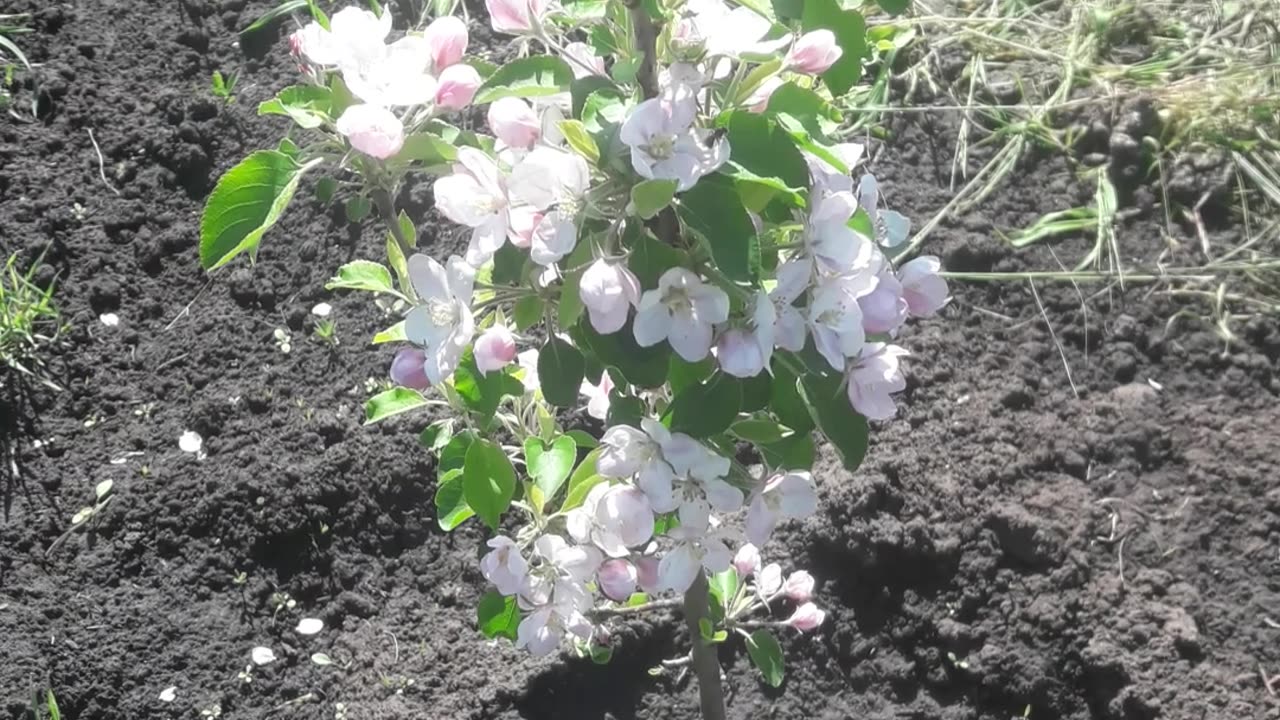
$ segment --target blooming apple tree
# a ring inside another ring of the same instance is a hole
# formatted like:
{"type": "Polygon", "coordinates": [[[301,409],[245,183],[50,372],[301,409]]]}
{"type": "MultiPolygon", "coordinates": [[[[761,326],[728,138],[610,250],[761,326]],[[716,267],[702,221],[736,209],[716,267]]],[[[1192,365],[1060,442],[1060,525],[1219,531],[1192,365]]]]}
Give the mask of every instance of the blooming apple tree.
{"type": "Polygon", "coordinates": [[[441,528],[451,530],[473,518],[492,533],[478,568],[490,586],[477,607],[480,630],[541,656],[565,648],[601,661],[611,654],[610,624],[647,609],[681,608],[693,644],[687,663],[698,675],[705,717],[724,717],[715,644],[740,636],[767,683],[782,682],[779,630],[814,631],[823,621],[810,574],[763,561],[777,527],[815,513],[823,481],[811,475],[817,436],[825,437],[850,472],[867,450],[868,421],[892,418],[908,351],[899,341],[906,320],[935,315],[948,299],[935,257],[901,258],[909,228],[906,218],[886,208],[862,145],[835,141],[842,120],[832,101],[859,80],[868,47],[863,16],[832,1],[726,0],[487,0],[491,30],[514,41],[500,66],[469,54],[468,23],[451,15],[399,30],[390,12],[348,7],[328,18],[318,10],[289,40],[301,77],[258,110],[290,118],[298,130],[274,149],[255,152],[221,178],[202,217],[201,262],[210,270],[257,248],[308,174],[325,174],[314,184],[323,202],[342,192],[353,221],[375,209],[388,228],[385,264],[361,259],[340,268],[328,287],[371,291],[399,320],[373,340],[400,346],[390,363],[391,387],[367,401],[368,421],[431,405],[450,409],[423,431],[420,442],[439,459],[435,501],[441,528]],[[407,183],[427,175],[440,216],[433,245],[419,247],[418,221],[396,206],[407,183]]]}

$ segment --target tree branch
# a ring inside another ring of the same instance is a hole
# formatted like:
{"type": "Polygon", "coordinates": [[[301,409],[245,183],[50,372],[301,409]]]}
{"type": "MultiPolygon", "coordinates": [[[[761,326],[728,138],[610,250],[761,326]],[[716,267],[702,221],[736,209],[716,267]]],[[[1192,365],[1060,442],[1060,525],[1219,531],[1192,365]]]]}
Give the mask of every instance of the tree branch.
{"type": "Polygon", "coordinates": [[[646,99],[657,97],[659,92],[656,58],[657,40],[661,30],[660,26],[656,24],[642,5],[642,0],[624,0],[629,12],[635,40],[635,47],[643,54],[640,66],[637,71],[637,81],[646,99]]]}
{"type": "Polygon", "coordinates": [[[725,720],[726,716],[720,666],[715,646],[704,642],[699,622],[707,615],[709,590],[705,574],[700,567],[684,598],[684,611],[686,623],[692,645],[692,664],[698,680],[702,716],[703,720],[725,720]]]}

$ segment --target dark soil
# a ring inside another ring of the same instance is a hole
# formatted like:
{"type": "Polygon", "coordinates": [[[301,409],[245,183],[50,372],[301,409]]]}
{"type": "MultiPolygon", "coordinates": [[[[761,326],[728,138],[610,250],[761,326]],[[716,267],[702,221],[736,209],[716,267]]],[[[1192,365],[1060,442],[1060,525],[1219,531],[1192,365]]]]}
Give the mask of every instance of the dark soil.
{"type": "MultiPolygon", "coordinates": [[[[650,719],[695,717],[693,687],[645,672],[686,642],[668,617],[618,631],[615,661],[606,667],[564,657],[539,661],[474,631],[474,605],[484,586],[475,562],[485,536],[474,522],[447,536],[434,520],[434,465],[415,442],[422,416],[362,428],[366,378],[383,376],[391,351],[365,344],[387,321],[363,296],[329,295],[322,283],[350,257],[378,257],[383,239],[375,226],[353,228],[303,195],[268,239],[256,266],[241,262],[210,280],[197,266],[198,211],[216,176],[249,151],[275,143],[284,125],[254,116],[255,106],[292,80],[293,68],[278,34],[238,49],[236,33],[268,5],[257,1],[0,0],[0,12],[33,12],[36,33],[21,38],[34,62],[39,109],[35,123],[0,119],[0,251],[47,255],[70,326],[69,344],[50,360],[64,393],[37,389],[0,407],[17,472],[4,462],[0,530],[0,716],[25,718],[34,691],[52,687],[67,719],[196,717],[216,707],[228,718],[650,719]],[[116,497],[88,527],[48,551],[103,479],[113,479],[116,497]],[[310,338],[310,308],[322,299],[334,304],[341,344],[333,349],[310,338]],[[241,74],[233,105],[209,95],[214,69],[241,74]],[[203,461],[177,448],[185,429],[203,434],[208,455],[203,461]],[[241,678],[256,645],[270,645],[280,659],[241,678]],[[324,618],[327,630],[307,639],[292,632],[303,615],[324,618]],[[293,333],[293,352],[281,353],[272,337],[277,326],[293,333]],[[297,606],[275,610],[277,593],[288,593],[297,606]],[[122,318],[114,329],[97,321],[105,311],[122,318]],[[310,662],[316,651],[334,658],[331,667],[310,662]],[[101,146],[103,180],[89,130],[101,146]]],[[[824,491],[819,515],[783,533],[766,554],[813,570],[829,620],[816,635],[785,638],[788,679],[779,691],[761,686],[739,644],[724,649],[733,718],[1133,718],[1280,718],[1280,703],[1261,680],[1280,669],[1280,545],[1278,328],[1259,320],[1237,325],[1240,342],[1229,349],[1202,323],[1165,324],[1181,307],[1143,289],[956,285],[956,299],[940,318],[909,331],[910,384],[899,419],[877,426],[869,460],[851,477],[826,455],[815,470],[824,491]]],[[[1092,195],[1059,159],[1033,156],[978,212],[939,227],[930,243],[952,271],[1055,267],[1046,251],[1015,257],[995,235],[1092,195]]],[[[874,162],[893,203],[921,224],[947,201],[954,122],[930,116],[900,126],[874,162]]],[[[1168,246],[1158,208],[1129,217],[1119,233],[1126,257],[1151,260],[1168,246]]],[[[434,252],[457,240],[435,239],[423,183],[404,196],[434,252]]],[[[1056,251],[1070,264],[1081,248],[1068,242],[1056,251]]],[[[1194,246],[1185,227],[1171,241],[1194,246]]],[[[1214,242],[1239,240],[1224,226],[1214,242]]]]}

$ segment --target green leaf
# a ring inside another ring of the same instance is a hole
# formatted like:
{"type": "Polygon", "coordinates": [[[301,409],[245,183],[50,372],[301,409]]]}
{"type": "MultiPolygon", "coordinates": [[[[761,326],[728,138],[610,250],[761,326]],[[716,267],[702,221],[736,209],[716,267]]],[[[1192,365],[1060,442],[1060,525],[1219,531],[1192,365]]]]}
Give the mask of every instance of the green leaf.
{"type": "Polygon", "coordinates": [[[843,52],[839,60],[820,76],[834,97],[838,97],[848,92],[861,78],[863,61],[867,56],[865,19],[857,10],[843,10],[839,0],[805,0],[803,4],[802,27],[805,32],[826,28],[832,31],[843,52]]]}
{"type": "Polygon", "coordinates": [[[511,395],[522,395],[524,391],[523,384],[517,379],[503,370],[495,371],[485,374],[480,372],[475,362],[472,350],[468,349],[464,354],[451,380],[455,390],[467,406],[471,410],[479,417],[481,425],[485,425],[492,418],[504,396],[511,395]]]}
{"type": "Polygon", "coordinates": [[[576,347],[553,335],[544,345],[539,353],[538,364],[538,375],[543,395],[549,404],[561,407],[571,407],[577,403],[580,387],[585,374],[585,362],[582,354],[576,347]]]}
{"type": "Polygon", "coordinates": [[[575,444],[580,448],[591,450],[599,446],[599,441],[594,437],[585,431],[581,430],[570,430],[565,434],[569,437],[574,440],[575,444]]]}
{"type": "Polygon", "coordinates": [[[571,85],[572,113],[574,117],[582,117],[587,98],[593,93],[602,90],[608,91],[613,94],[615,98],[619,98],[615,87],[611,80],[601,76],[593,75],[574,80],[571,85]]]}
{"type": "Polygon", "coordinates": [[[748,413],[764,409],[769,405],[771,393],[772,378],[768,372],[762,372],[754,376],[746,378],[732,378],[741,388],[742,397],[741,412],[748,413]]]}
{"type": "Polygon", "coordinates": [[[771,4],[777,18],[784,21],[801,19],[803,10],[804,0],[772,0],[771,4]]]}
{"type": "Polygon", "coordinates": [[[437,509],[437,521],[442,530],[451,531],[476,513],[468,506],[464,497],[463,484],[463,470],[455,468],[442,474],[438,482],[435,498],[435,505],[437,509]]]}
{"type": "Polygon", "coordinates": [[[561,506],[560,512],[564,512],[581,506],[586,497],[595,486],[608,480],[594,472],[594,460],[591,462],[591,472],[587,473],[581,480],[571,480],[565,500],[561,506]]]}
{"type": "MultiPolygon", "coordinates": [[[[791,208],[804,208],[806,204],[805,196],[798,189],[790,187],[780,179],[775,177],[762,177],[730,160],[720,169],[722,174],[733,179],[734,185],[745,208],[753,212],[762,213],[771,201],[779,197],[791,208]]],[[[788,135],[787,142],[791,143],[788,135]]]]}
{"type": "Polygon", "coordinates": [[[273,99],[260,103],[258,107],[258,115],[281,115],[290,117],[302,129],[314,129],[331,120],[330,111],[332,104],[332,90],[326,87],[313,85],[298,85],[285,88],[273,99]]]}
{"type": "Polygon", "coordinates": [[[330,177],[323,177],[316,182],[315,189],[315,197],[322,205],[328,205],[331,201],[338,188],[337,179],[330,177]]]}
{"type": "Polygon", "coordinates": [[[454,423],[453,419],[446,419],[436,421],[427,426],[419,435],[419,444],[433,453],[439,453],[452,440],[454,423]]]}
{"type": "Polygon", "coordinates": [[[441,166],[446,167],[457,159],[457,148],[436,134],[423,132],[412,134],[405,138],[402,148],[395,157],[396,162],[416,162],[424,164],[428,167],[441,166]]]}
{"type": "Polygon", "coordinates": [[[756,446],[769,464],[775,467],[791,470],[808,470],[812,468],[816,455],[816,448],[813,434],[807,432],[794,434],[780,441],[756,446]]]}
{"type": "Polygon", "coordinates": [[[730,433],[734,436],[745,441],[760,445],[776,443],[794,434],[791,429],[770,419],[757,417],[736,421],[730,427],[730,433]]]}
{"type": "Polygon", "coordinates": [[[714,175],[704,178],[693,188],[681,196],[680,213],[688,225],[706,240],[717,267],[733,281],[755,282],[760,266],[759,243],[755,228],[731,180],[723,176],[714,175]]]}
{"type": "Polygon", "coordinates": [[[706,438],[726,430],[737,416],[741,405],[741,387],[722,373],[718,373],[705,382],[688,386],[675,397],[664,418],[670,420],[670,429],[674,432],[683,432],[695,438],[706,438]]]}
{"type": "Polygon", "coordinates": [[[409,388],[397,387],[378,394],[367,400],[365,404],[366,425],[378,422],[390,416],[418,408],[427,405],[427,400],[417,391],[409,388]]]}
{"type": "Polygon", "coordinates": [[[866,419],[854,411],[850,404],[846,393],[840,386],[840,378],[808,374],[802,380],[799,387],[814,422],[835,448],[845,468],[851,472],[857,470],[865,457],[868,446],[869,429],[866,419]]]}
{"type": "Polygon", "coordinates": [[[514,468],[501,447],[487,440],[476,440],[471,444],[466,453],[463,475],[464,497],[468,506],[493,530],[497,529],[501,516],[508,508],[514,496],[517,483],[514,468]]]}
{"type": "Polygon", "coordinates": [[[732,566],[715,574],[709,580],[709,590],[712,597],[716,599],[721,608],[728,610],[728,606],[733,600],[738,589],[739,579],[736,571],[732,566]]]}
{"type": "Polygon", "coordinates": [[[471,446],[477,439],[476,433],[469,429],[455,435],[442,450],[439,457],[439,472],[446,472],[451,470],[464,468],[466,455],[471,446]]]}
{"type": "Polygon", "coordinates": [[[572,68],[562,59],[546,55],[527,57],[502,66],[479,87],[473,102],[477,105],[483,105],[505,97],[544,97],[569,90],[574,78],[572,68]]]}
{"type": "Polygon", "coordinates": [[[613,649],[610,647],[604,647],[595,645],[591,645],[588,649],[590,657],[593,663],[598,664],[609,664],[613,655],[613,649]]]}
{"type": "Polygon", "coordinates": [[[563,435],[554,439],[549,448],[541,439],[529,438],[524,442],[525,459],[527,471],[542,494],[544,505],[553,498],[569,477],[577,455],[577,445],[572,438],[563,435]]]}
{"type": "MultiPolygon", "coordinates": [[[[788,189],[805,188],[809,182],[807,166],[803,156],[788,133],[782,129],[770,118],[764,115],[747,111],[734,111],[719,120],[718,124],[727,128],[731,151],[731,159],[742,168],[759,177],[776,179],[779,184],[788,189]]],[[[775,101],[771,95],[770,106],[775,101]]]]}
{"type": "Polygon", "coordinates": [[[610,394],[610,403],[605,424],[610,426],[623,424],[639,428],[642,420],[646,415],[646,409],[644,404],[639,398],[621,393],[615,388],[610,394]]]}
{"type": "Polygon", "coordinates": [[[512,640],[516,639],[520,616],[514,596],[503,596],[495,590],[489,590],[481,599],[477,607],[478,626],[483,635],[491,639],[501,636],[512,640]]]}
{"type": "Polygon", "coordinates": [[[643,288],[653,289],[657,287],[658,281],[662,274],[671,268],[684,265],[686,257],[684,253],[657,240],[653,235],[643,228],[637,228],[633,233],[631,223],[625,235],[632,253],[628,259],[628,267],[636,276],[643,288]]]}
{"type": "Polygon", "coordinates": [[[821,96],[810,89],[801,87],[793,82],[787,82],[777,88],[771,96],[764,115],[774,119],[784,114],[799,121],[811,137],[822,138],[830,137],[837,133],[841,117],[840,112],[821,96]]]}
{"type": "Polygon", "coordinates": [[[345,214],[347,219],[350,223],[357,224],[369,216],[372,210],[372,204],[368,197],[361,196],[349,197],[345,204],[345,214]]]}
{"type": "Polygon", "coordinates": [[[208,271],[220,267],[242,252],[248,251],[254,256],[262,237],[277,221],[294,196],[302,175],[323,161],[318,158],[300,166],[284,153],[271,150],[255,151],[222,176],[206,202],[201,222],[200,245],[201,266],[208,271]]]}
{"type": "Polygon", "coordinates": [[[894,16],[904,13],[910,7],[910,0],[877,0],[876,4],[887,13],[894,16]]]}
{"type": "Polygon", "coordinates": [[[512,311],[512,318],[518,331],[522,332],[532,327],[543,319],[544,300],[534,294],[520,298],[514,305],[512,311]]]}
{"type": "Polygon", "coordinates": [[[814,421],[803,398],[798,391],[797,382],[798,378],[785,363],[781,362],[781,353],[775,353],[772,367],[774,378],[770,391],[769,407],[781,422],[798,433],[807,433],[814,428],[814,421]]]}
{"type": "Polygon", "coordinates": [[[404,329],[404,321],[400,321],[394,325],[376,334],[372,340],[372,344],[380,344],[407,340],[404,329]]]}
{"type": "Polygon", "coordinates": [[[767,629],[758,629],[748,638],[746,643],[749,655],[753,663],[760,671],[766,684],[772,687],[778,687],[782,684],[784,676],[784,668],[782,651],[779,643],[767,629]]]}
{"type": "Polygon", "coordinates": [[[675,180],[654,179],[643,181],[632,187],[630,193],[631,203],[634,208],[635,213],[646,219],[652,218],[669,205],[674,198],[678,184],[675,180]]]}
{"type": "Polygon", "coordinates": [[[678,395],[687,387],[698,383],[710,377],[716,368],[715,362],[710,358],[706,358],[696,363],[691,363],[682,359],[678,355],[672,354],[668,374],[668,383],[674,396],[678,395]]]}
{"type": "Polygon", "coordinates": [[[325,286],[327,290],[341,289],[349,289],[371,291],[377,293],[396,293],[392,283],[392,277],[390,271],[384,266],[379,263],[365,260],[355,260],[339,268],[336,275],[327,282],[325,286]]]}
{"type": "Polygon", "coordinates": [[[597,164],[600,159],[600,152],[594,140],[588,132],[583,123],[577,120],[565,120],[560,122],[559,129],[572,149],[576,151],[592,164],[597,164]]]}
{"type": "Polygon", "coordinates": [[[605,335],[598,334],[584,318],[575,328],[573,336],[585,350],[593,354],[606,366],[616,368],[628,383],[644,388],[655,388],[665,384],[668,368],[669,347],[667,343],[661,343],[645,348],[640,347],[634,338],[631,320],[617,332],[605,335]]]}

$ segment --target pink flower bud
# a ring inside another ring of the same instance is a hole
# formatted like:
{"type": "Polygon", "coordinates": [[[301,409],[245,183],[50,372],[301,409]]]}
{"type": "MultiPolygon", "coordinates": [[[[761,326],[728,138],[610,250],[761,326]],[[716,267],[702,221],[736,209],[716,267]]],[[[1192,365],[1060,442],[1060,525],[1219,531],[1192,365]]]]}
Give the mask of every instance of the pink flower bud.
{"type": "Polygon", "coordinates": [[[472,101],[478,88],[482,84],[482,80],[478,72],[473,67],[463,64],[456,64],[447,68],[440,74],[435,98],[436,107],[452,110],[459,110],[468,106],[472,101]]]}
{"type": "Polygon", "coordinates": [[[804,74],[817,75],[825,72],[841,57],[843,50],[837,43],[835,36],[830,30],[821,29],[807,33],[800,37],[787,53],[784,63],[785,69],[804,74]]]}
{"type": "Polygon", "coordinates": [[[745,578],[751,575],[759,568],[761,560],[759,551],[753,544],[747,543],[740,548],[733,560],[733,564],[738,574],[741,578],[745,578]]]}
{"type": "Polygon", "coordinates": [[[514,338],[508,329],[501,326],[495,326],[485,331],[475,342],[474,353],[477,368],[484,374],[501,369],[513,361],[516,356],[516,348],[514,338]]]}
{"type": "Polygon", "coordinates": [[[432,60],[432,67],[437,74],[459,62],[465,53],[468,45],[468,33],[465,23],[455,16],[443,16],[432,22],[424,31],[424,38],[427,43],[432,60]]]}
{"type": "Polygon", "coordinates": [[[660,591],[659,572],[660,560],[653,556],[643,556],[634,560],[637,576],[637,582],[640,589],[645,592],[652,594],[660,591]]]}
{"type": "Polygon", "coordinates": [[[814,579],[808,572],[802,570],[791,573],[784,584],[783,590],[790,600],[799,604],[807,603],[811,599],[815,583],[814,579]]]}
{"type": "Polygon", "coordinates": [[[496,137],[508,146],[514,148],[529,149],[541,136],[541,122],[531,106],[522,99],[509,97],[500,99],[491,104],[487,116],[489,127],[496,137]]]}
{"type": "Polygon", "coordinates": [[[425,352],[418,348],[405,348],[398,351],[393,360],[389,372],[392,382],[397,385],[421,391],[425,390],[430,387],[430,383],[425,373],[425,352]]]}
{"type": "Polygon", "coordinates": [[[889,268],[879,274],[877,285],[871,293],[858,298],[858,304],[863,316],[862,322],[864,330],[868,333],[892,333],[900,327],[907,317],[908,307],[903,295],[903,288],[889,268]]]}
{"type": "Polygon", "coordinates": [[[618,558],[605,561],[600,567],[597,576],[601,591],[609,598],[615,601],[624,602],[634,593],[637,583],[637,568],[627,560],[618,558]]]}
{"type": "Polygon", "coordinates": [[[722,371],[732,376],[744,378],[758,375],[764,368],[765,360],[754,334],[746,328],[736,327],[723,332],[716,342],[715,355],[722,371]]]}
{"type": "Polygon", "coordinates": [[[641,287],[635,275],[623,263],[613,263],[598,258],[582,275],[579,286],[580,297],[588,312],[590,323],[599,334],[610,334],[616,332],[625,324],[631,307],[638,304],[641,293],[641,287]]]}
{"type": "Polygon", "coordinates": [[[783,83],[781,79],[775,76],[764,81],[748,98],[744,103],[751,112],[762,113],[767,109],[770,97],[783,83]]]}
{"type": "Polygon", "coordinates": [[[767,598],[775,594],[780,590],[783,581],[781,567],[775,563],[770,563],[762,568],[757,579],[757,587],[760,594],[767,598]]]}
{"type": "Polygon", "coordinates": [[[401,122],[389,109],[369,104],[358,104],[347,108],[336,123],[337,130],[348,139],[354,148],[374,158],[385,159],[399,152],[404,142],[404,130],[401,122]]]}
{"type": "Polygon", "coordinates": [[[819,627],[825,619],[825,612],[811,602],[806,602],[796,608],[793,615],[785,622],[791,627],[803,632],[809,632],[819,627]]]}
{"type": "Polygon", "coordinates": [[[304,30],[300,28],[291,33],[288,39],[290,54],[294,57],[300,57],[303,51],[304,41],[304,30]]]}

